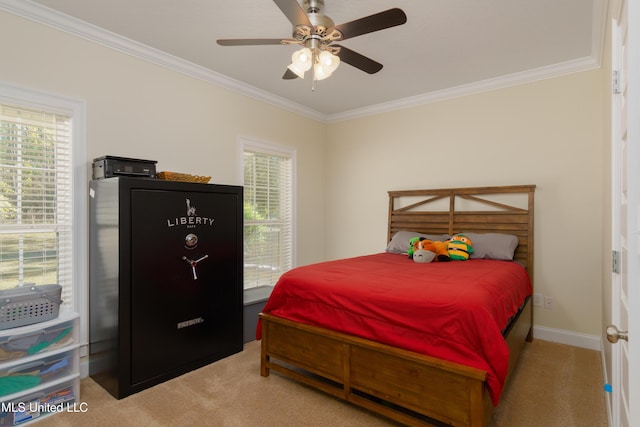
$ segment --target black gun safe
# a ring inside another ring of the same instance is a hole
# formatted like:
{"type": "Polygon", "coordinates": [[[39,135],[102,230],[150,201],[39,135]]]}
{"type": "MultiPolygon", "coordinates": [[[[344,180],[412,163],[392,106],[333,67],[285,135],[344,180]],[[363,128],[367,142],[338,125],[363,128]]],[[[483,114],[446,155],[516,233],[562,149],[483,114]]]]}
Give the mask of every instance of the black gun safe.
{"type": "Polygon", "coordinates": [[[243,261],[242,216],[243,196],[242,187],[167,181],[143,178],[118,177],[90,181],[90,325],[89,372],[91,377],[114,396],[119,399],[243,350],[243,261]]]}

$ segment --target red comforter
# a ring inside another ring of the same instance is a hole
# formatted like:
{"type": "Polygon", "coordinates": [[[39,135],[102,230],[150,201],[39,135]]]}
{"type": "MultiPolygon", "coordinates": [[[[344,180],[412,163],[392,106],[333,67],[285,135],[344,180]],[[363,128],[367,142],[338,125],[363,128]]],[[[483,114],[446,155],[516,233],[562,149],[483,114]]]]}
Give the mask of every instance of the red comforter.
{"type": "MultiPolygon", "coordinates": [[[[523,267],[515,262],[476,259],[465,261],[437,262],[426,264],[415,263],[405,255],[383,253],[315,264],[296,268],[282,275],[264,308],[263,312],[298,322],[338,331],[484,370],[488,373],[487,381],[493,404],[497,405],[507,375],[509,351],[501,332],[532,290],[529,278],[523,267]]],[[[262,335],[258,324],[257,339],[262,335]]]]}

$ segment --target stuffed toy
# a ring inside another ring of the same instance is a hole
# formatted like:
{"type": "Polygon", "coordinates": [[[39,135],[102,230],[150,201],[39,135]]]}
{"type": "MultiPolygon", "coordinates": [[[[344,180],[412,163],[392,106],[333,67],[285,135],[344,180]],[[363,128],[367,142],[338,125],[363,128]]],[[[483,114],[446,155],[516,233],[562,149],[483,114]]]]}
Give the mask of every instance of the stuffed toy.
{"type": "Polygon", "coordinates": [[[430,240],[423,237],[416,237],[411,239],[408,252],[410,258],[417,262],[444,261],[449,261],[450,259],[447,247],[447,242],[430,240]],[[418,255],[415,254],[419,251],[418,255]]]}
{"type": "Polygon", "coordinates": [[[447,245],[448,241],[433,241],[433,242],[435,249],[436,256],[436,260],[441,262],[445,262],[450,260],[450,256],[448,252],[448,247],[447,245]]]}
{"type": "Polygon", "coordinates": [[[409,239],[408,252],[408,258],[413,258],[414,249],[414,245],[419,241],[425,238],[416,237],[409,239]]]}
{"type": "Polygon", "coordinates": [[[435,248],[431,240],[423,238],[416,238],[416,240],[412,239],[414,243],[411,250],[411,257],[415,263],[428,263],[432,261],[435,257],[435,248]]]}
{"type": "Polygon", "coordinates": [[[474,251],[472,245],[472,241],[466,236],[462,234],[458,234],[451,237],[451,238],[448,242],[447,247],[448,253],[451,260],[468,260],[470,256],[474,251]]]}

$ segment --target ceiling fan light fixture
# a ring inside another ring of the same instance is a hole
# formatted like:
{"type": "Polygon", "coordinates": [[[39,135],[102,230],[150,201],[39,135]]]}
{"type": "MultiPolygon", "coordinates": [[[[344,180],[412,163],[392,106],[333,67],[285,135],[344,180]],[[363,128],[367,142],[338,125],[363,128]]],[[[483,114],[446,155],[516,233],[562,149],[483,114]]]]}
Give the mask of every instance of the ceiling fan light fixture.
{"type": "Polygon", "coordinates": [[[323,80],[331,76],[334,71],[336,70],[340,63],[340,59],[338,56],[334,55],[327,51],[321,51],[320,53],[315,55],[313,73],[314,71],[314,80],[323,80]]]}
{"type": "Polygon", "coordinates": [[[327,51],[323,51],[318,55],[318,60],[322,67],[327,69],[330,74],[337,69],[340,63],[340,58],[327,51]]]}
{"type": "Polygon", "coordinates": [[[325,67],[320,63],[316,63],[315,65],[314,63],[314,80],[323,80],[331,76],[332,72],[332,71],[325,67]]]}
{"type": "Polygon", "coordinates": [[[297,51],[292,54],[292,64],[299,70],[304,73],[310,69],[312,64],[312,53],[310,49],[305,47],[305,48],[301,49],[297,51]]]}
{"type": "Polygon", "coordinates": [[[304,75],[305,71],[299,69],[295,64],[296,63],[291,63],[287,68],[297,75],[299,78],[304,79],[304,75]]]}

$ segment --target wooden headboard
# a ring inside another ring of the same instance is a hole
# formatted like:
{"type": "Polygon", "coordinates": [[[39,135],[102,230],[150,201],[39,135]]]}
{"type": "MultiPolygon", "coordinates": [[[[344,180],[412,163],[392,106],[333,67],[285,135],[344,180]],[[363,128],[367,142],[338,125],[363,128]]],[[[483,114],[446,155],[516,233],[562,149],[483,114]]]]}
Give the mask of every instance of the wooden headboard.
{"type": "Polygon", "coordinates": [[[507,186],[418,190],[389,191],[389,207],[388,242],[397,231],[407,230],[425,234],[454,234],[464,232],[509,234],[518,236],[519,242],[514,258],[524,265],[533,281],[534,226],[534,197],[535,185],[519,185],[517,186],[507,186]]]}

